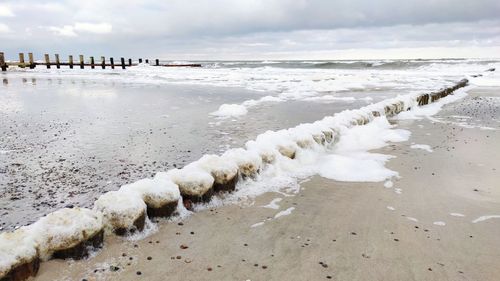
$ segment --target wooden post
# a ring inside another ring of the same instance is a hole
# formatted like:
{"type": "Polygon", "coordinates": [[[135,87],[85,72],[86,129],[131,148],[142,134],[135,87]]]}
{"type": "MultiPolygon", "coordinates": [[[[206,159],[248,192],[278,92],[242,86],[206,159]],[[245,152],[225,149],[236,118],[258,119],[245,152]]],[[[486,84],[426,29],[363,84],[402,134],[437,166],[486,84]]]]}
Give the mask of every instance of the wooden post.
{"type": "Polygon", "coordinates": [[[50,59],[48,54],[44,54],[46,66],[48,70],[49,69],[51,68],[50,63],[50,59]]]}
{"type": "Polygon", "coordinates": [[[71,55],[69,55],[69,65],[70,69],[73,69],[73,56],[71,55]]]}
{"type": "Polygon", "coordinates": [[[129,58],[128,61],[129,66],[132,66],[132,59],[129,58]]]}
{"type": "Polygon", "coordinates": [[[111,68],[114,69],[115,67],[114,63],[114,59],[112,56],[110,59],[111,68]]]}
{"type": "Polygon", "coordinates": [[[33,53],[28,53],[29,61],[29,65],[30,69],[34,69],[35,67],[33,53]]]}
{"type": "Polygon", "coordinates": [[[6,71],[7,70],[7,66],[5,62],[5,60],[4,53],[2,52],[0,52],[0,67],[2,71],[6,71]]]}
{"type": "Polygon", "coordinates": [[[145,59],[145,63],[148,64],[149,63],[149,59],[145,59]]]}
{"type": "Polygon", "coordinates": [[[84,69],[84,57],[83,55],[79,55],[80,69],[84,69]]]}
{"type": "Polygon", "coordinates": [[[60,63],[59,54],[55,54],[56,66],[57,69],[60,69],[60,63]]]}
{"type": "Polygon", "coordinates": [[[138,61],[140,63],[142,63],[142,58],[139,58],[138,61]]]}
{"type": "Polygon", "coordinates": [[[122,69],[125,69],[125,60],[122,56],[121,58],[121,65],[122,69]]]}
{"type": "Polygon", "coordinates": [[[91,69],[94,69],[95,67],[95,63],[94,58],[92,55],[90,58],[91,69]]]}
{"type": "Polygon", "coordinates": [[[24,68],[25,68],[24,53],[19,53],[19,67],[24,68]]]}
{"type": "Polygon", "coordinates": [[[155,61],[155,65],[158,66],[159,66],[159,59],[156,59],[155,61]]]}
{"type": "Polygon", "coordinates": [[[105,69],[105,57],[103,56],[101,56],[101,65],[102,69],[105,69]]]}

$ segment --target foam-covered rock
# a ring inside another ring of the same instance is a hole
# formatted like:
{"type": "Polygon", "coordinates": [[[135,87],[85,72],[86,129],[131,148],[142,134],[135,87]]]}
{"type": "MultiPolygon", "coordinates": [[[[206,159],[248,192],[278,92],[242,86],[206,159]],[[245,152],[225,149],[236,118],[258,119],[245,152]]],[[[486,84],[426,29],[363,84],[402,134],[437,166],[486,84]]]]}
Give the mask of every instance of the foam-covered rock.
{"type": "Polygon", "coordinates": [[[36,243],[31,234],[26,228],[23,227],[13,232],[3,233],[0,234],[0,280],[5,280],[14,281],[25,280],[36,275],[39,269],[40,263],[39,254],[36,243]]]}
{"type": "Polygon", "coordinates": [[[200,168],[193,165],[184,167],[183,169],[176,169],[168,171],[167,174],[172,180],[178,186],[184,202],[188,208],[191,202],[208,202],[213,194],[213,189],[214,179],[210,173],[200,168]]]}
{"type": "Polygon", "coordinates": [[[259,155],[263,163],[271,164],[272,163],[276,160],[277,154],[280,154],[279,153],[275,148],[267,146],[263,146],[252,139],[251,141],[248,141],[245,145],[246,150],[253,154],[259,155]]]}
{"type": "Polygon", "coordinates": [[[296,145],[290,144],[288,145],[280,145],[278,146],[278,150],[280,153],[282,155],[291,159],[294,159],[296,155],[297,150],[296,145]]]}
{"type": "Polygon", "coordinates": [[[326,143],[332,143],[334,140],[334,131],[330,129],[324,129],[326,130],[322,130],[323,135],[324,135],[326,143]]]}
{"type": "Polygon", "coordinates": [[[259,171],[262,165],[262,159],[259,154],[253,151],[252,152],[241,148],[237,148],[235,149],[231,149],[225,152],[221,157],[228,160],[228,161],[232,161],[237,164],[240,172],[243,177],[252,177],[256,175],[259,171]]]}
{"type": "Polygon", "coordinates": [[[64,208],[49,214],[43,217],[33,224],[27,227],[32,234],[34,239],[38,245],[40,256],[43,260],[47,260],[51,258],[70,258],[79,259],[88,256],[89,250],[100,247],[103,241],[103,221],[102,214],[96,211],[84,208],[64,208]]]}
{"type": "Polygon", "coordinates": [[[167,176],[163,176],[160,174],[153,179],[142,179],[131,184],[124,185],[119,189],[125,192],[136,192],[143,200],[147,206],[147,213],[149,217],[168,217],[175,212],[180,196],[180,192],[178,186],[167,176]]]}
{"type": "Polygon", "coordinates": [[[100,196],[94,203],[94,210],[101,212],[103,215],[103,221],[106,229],[114,232],[119,235],[124,235],[129,232],[142,231],[144,227],[147,207],[145,203],[137,193],[121,191],[110,191],[100,196]]]}
{"type": "Polygon", "coordinates": [[[193,164],[210,173],[214,179],[214,183],[213,188],[215,192],[222,191],[232,191],[235,189],[238,179],[238,165],[234,162],[216,155],[206,155],[193,164]]]}

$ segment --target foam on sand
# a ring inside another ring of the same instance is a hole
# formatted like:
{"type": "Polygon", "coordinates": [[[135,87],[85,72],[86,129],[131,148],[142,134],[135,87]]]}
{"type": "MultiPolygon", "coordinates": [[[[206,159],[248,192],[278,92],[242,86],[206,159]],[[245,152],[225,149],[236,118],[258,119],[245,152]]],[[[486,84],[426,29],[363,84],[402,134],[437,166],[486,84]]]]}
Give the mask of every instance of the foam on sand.
{"type": "Polygon", "coordinates": [[[245,115],[249,112],[245,106],[236,104],[222,104],[217,111],[210,113],[210,115],[223,118],[236,117],[244,115],[245,115]]]}
{"type": "Polygon", "coordinates": [[[428,152],[433,152],[432,148],[428,145],[422,144],[412,144],[410,147],[413,149],[419,149],[424,150],[428,152]]]}
{"type": "Polygon", "coordinates": [[[472,223],[476,223],[492,219],[499,218],[500,218],[500,215],[487,215],[479,217],[478,218],[472,221],[472,223]]]}
{"type": "Polygon", "coordinates": [[[411,132],[404,130],[394,130],[385,117],[377,117],[366,125],[353,128],[349,130],[345,130],[334,150],[334,154],[323,156],[318,172],[322,176],[331,179],[342,181],[365,181],[372,182],[383,181],[392,177],[398,176],[398,173],[385,168],[385,164],[392,156],[367,152],[368,150],[380,148],[386,146],[388,142],[400,142],[408,140],[411,132]]]}
{"type": "Polygon", "coordinates": [[[283,216],[287,216],[291,214],[295,209],[295,207],[291,207],[287,209],[278,213],[274,216],[274,220],[275,219],[279,218],[283,216]]]}
{"type": "Polygon", "coordinates": [[[282,201],[282,198],[277,198],[273,199],[268,205],[261,206],[264,208],[268,208],[277,210],[281,207],[276,203],[278,203],[282,201]]]}

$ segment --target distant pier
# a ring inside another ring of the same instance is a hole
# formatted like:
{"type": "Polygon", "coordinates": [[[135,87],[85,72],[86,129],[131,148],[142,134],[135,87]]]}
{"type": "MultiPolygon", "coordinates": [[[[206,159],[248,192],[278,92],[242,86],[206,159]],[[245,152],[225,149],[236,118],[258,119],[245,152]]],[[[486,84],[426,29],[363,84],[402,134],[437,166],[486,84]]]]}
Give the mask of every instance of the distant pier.
{"type": "MultiPolygon", "coordinates": [[[[139,58],[136,63],[130,58],[126,59],[122,56],[119,61],[115,61],[115,58],[111,57],[107,60],[104,56],[101,56],[99,61],[96,62],[94,56],[90,56],[86,62],[84,55],[79,55],[77,61],[75,61],[73,56],[69,55],[67,61],[61,61],[59,54],[54,54],[54,60],[51,59],[49,54],[44,54],[43,62],[38,62],[34,60],[33,53],[28,53],[28,59],[26,62],[24,53],[19,53],[19,61],[11,61],[7,62],[5,59],[5,54],[0,51],[0,67],[2,71],[7,71],[9,66],[15,66],[21,68],[28,68],[33,69],[39,66],[45,66],[48,70],[52,67],[59,69],[63,66],[71,69],[75,68],[84,69],[85,67],[106,69],[106,67],[113,69],[117,68],[119,69],[123,69],[143,63],[143,59],[139,58]]],[[[149,64],[152,66],[165,67],[201,67],[201,64],[160,64],[160,59],[155,59],[153,63],[149,63],[149,59],[145,59],[145,64],[149,64]]]]}

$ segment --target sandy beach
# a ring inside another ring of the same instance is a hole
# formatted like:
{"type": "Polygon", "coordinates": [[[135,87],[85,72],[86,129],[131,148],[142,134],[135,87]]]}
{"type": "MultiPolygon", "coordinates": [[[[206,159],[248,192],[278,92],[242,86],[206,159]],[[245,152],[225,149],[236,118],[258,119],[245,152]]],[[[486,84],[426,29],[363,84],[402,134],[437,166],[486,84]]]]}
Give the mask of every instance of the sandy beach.
{"type": "Polygon", "coordinates": [[[250,0],[133,1],[121,0],[0,0],[0,216],[0,281],[125,281],[134,280],[225,281],[304,281],[315,280],[360,281],[500,281],[500,2],[492,0],[464,1],[408,1],[250,0]]]}
{"type": "Polygon", "coordinates": [[[89,259],[81,261],[53,260],[42,264],[37,280],[329,280],[496,280],[500,273],[499,234],[500,173],[499,124],[498,88],[476,88],[464,99],[449,105],[431,119],[394,121],[400,128],[412,131],[409,141],[392,144],[376,152],[397,156],[387,163],[388,168],[399,172],[400,178],[390,183],[350,183],[334,181],[315,176],[301,184],[300,192],[293,196],[285,196],[279,193],[267,193],[259,197],[249,206],[230,205],[198,212],[181,222],[160,222],[156,232],[142,240],[125,242],[122,238],[110,237],[105,244],[105,248],[89,259]]]}

